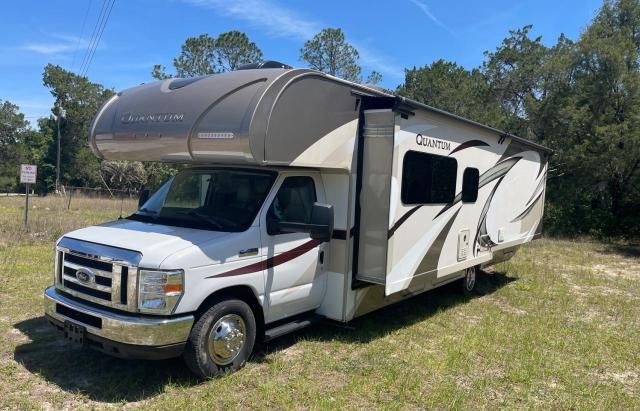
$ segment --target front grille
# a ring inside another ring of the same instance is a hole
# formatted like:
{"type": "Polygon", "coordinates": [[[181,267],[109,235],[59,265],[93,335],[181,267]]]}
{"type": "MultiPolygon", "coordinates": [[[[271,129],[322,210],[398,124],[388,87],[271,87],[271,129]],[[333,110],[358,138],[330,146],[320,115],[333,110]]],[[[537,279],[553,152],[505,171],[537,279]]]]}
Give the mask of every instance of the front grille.
{"type": "Polygon", "coordinates": [[[124,266],[126,267],[122,267],[121,272],[121,283],[120,298],[121,304],[126,304],[127,300],[128,292],[128,267],[124,266]]]}
{"type": "Polygon", "coordinates": [[[128,311],[132,311],[136,309],[135,292],[135,276],[133,275],[135,268],[126,263],[88,254],[85,254],[59,246],[57,253],[56,276],[57,287],[62,290],[74,296],[94,303],[128,311]]]}
{"type": "Polygon", "coordinates": [[[81,256],[67,253],[65,256],[65,260],[74,264],[99,270],[107,272],[111,272],[113,267],[114,266],[110,263],[99,261],[93,259],[82,257],[81,256]]]}
{"type": "Polygon", "coordinates": [[[63,280],[63,286],[66,288],[83,293],[96,298],[99,298],[106,301],[111,301],[111,293],[109,292],[102,291],[80,285],[76,283],[71,282],[67,280],[63,280]]]}
{"type": "MultiPolygon", "coordinates": [[[[104,286],[111,287],[112,285],[112,280],[111,278],[98,275],[97,276],[96,274],[95,279],[96,284],[104,286]]],[[[72,277],[76,277],[77,271],[76,269],[71,268],[67,266],[65,266],[63,270],[64,274],[72,277]]]]}

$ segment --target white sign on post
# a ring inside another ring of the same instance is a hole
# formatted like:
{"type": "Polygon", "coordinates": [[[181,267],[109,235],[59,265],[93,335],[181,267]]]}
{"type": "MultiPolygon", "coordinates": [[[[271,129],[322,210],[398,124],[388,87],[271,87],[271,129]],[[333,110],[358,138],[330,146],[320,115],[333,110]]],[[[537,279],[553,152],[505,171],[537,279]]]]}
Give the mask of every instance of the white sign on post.
{"type": "Polygon", "coordinates": [[[36,184],[37,165],[32,165],[22,164],[21,167],[20,179],[20,183],[31,184],[36,184]]]}
{"type": "Polygon", "coordinates": [[[22,164],[20,172],[20,183],[25,184],[25,214],[24,221],[25,227],[27,227],[28,221],[29,197],[29,184],[36,184],[37,166],[33,165],[22,164]]]}

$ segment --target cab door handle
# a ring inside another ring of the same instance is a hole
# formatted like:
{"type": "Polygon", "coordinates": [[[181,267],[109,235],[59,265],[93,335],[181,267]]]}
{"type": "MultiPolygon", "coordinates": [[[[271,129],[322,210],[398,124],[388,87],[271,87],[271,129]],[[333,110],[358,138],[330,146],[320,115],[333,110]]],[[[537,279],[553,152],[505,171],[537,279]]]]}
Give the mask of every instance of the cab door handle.
{"type": "Polygon", "coordinates": [[[258,248],[249,248],[247,249],[243,249],[238,252],[239,257],[245,257],[258,255],[258,248]]]}

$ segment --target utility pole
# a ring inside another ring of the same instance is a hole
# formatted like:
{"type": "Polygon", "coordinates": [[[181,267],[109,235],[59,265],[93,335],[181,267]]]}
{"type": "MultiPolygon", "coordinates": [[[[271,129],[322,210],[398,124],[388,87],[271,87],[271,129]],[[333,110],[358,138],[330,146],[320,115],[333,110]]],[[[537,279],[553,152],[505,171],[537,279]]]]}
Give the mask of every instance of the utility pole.
{"type": "Polygon", "coordinates": [[[61,125],[61,119],[66,117],[66,112],[63,108],[59,102],[58,106],[57,121],[57,150],[56,171],[55,190],[56,194],[60,194],[60,170],[61,148],[61,133],[60,129],[61,125]]]}

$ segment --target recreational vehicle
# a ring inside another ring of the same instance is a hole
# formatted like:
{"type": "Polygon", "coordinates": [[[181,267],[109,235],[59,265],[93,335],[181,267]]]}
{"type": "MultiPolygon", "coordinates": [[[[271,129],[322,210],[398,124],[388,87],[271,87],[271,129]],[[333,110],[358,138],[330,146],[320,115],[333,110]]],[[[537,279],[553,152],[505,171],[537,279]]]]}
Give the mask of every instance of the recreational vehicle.
{"type": "Polygon", "coordinates": [[[520,246],[540,236],[549,148],[377,88],[345,81],[313,70],[256,67],[190,79],[169,79],[137,86],[118,93],[102,106],[91,125],[89,143],[96,156],[106,160],[158,161],[190,164],[150,195],[143,191],[137,212],[119,220],[66,233],[56,243],[54,284],[43,292],[47,320],[73,342],[124,358],[164,359],[183,355],[189,368],[205,378],[238,369],[247,361],[256,343],[278,337],[324,318],[344,323],[379,308],[457,280],[465,291],[473,290],[477,269],[510,258],[520,246]]]}

